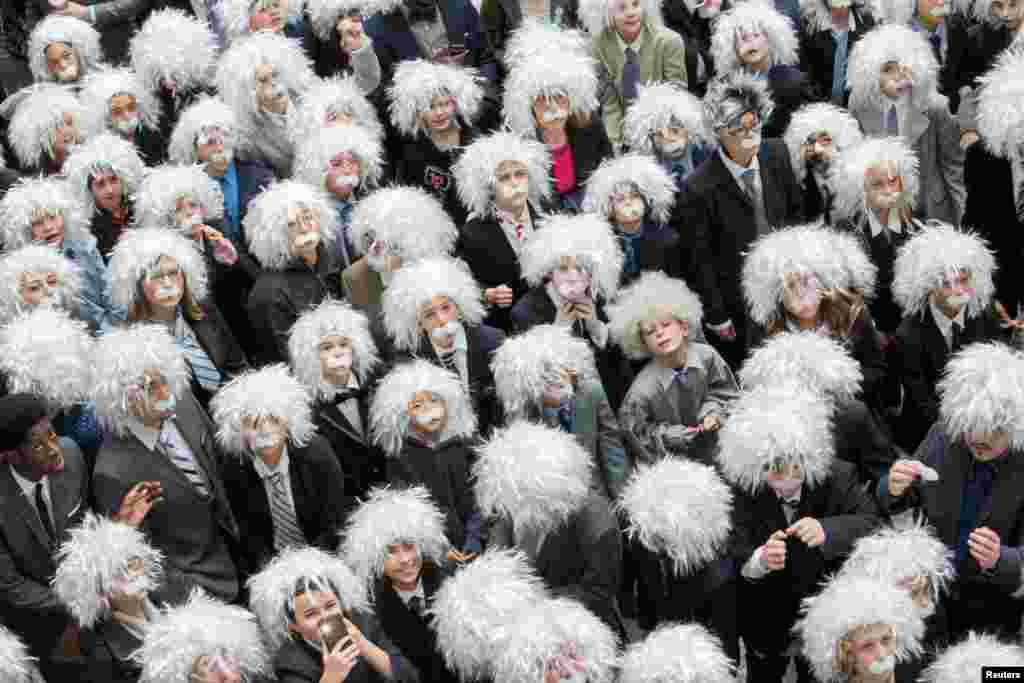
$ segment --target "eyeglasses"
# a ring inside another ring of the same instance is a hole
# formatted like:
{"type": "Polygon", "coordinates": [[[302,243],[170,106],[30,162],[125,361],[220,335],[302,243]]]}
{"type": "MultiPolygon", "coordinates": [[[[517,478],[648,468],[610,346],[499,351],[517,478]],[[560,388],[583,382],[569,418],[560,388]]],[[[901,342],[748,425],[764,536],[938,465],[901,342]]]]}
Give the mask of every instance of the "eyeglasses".
{"type": "Polygon", "coordinates": [[[182,272],[180,266],[175,266],[172,268],[148,270],[146,276],[147,280],[152,281],[169,280],[174,281],[182,272]]]}

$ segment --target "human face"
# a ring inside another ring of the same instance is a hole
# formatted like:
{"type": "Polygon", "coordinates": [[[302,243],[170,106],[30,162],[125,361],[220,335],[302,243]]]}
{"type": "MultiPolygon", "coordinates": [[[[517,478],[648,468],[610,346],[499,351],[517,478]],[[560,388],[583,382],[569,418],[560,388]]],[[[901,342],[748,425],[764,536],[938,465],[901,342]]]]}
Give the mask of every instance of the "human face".
{"type": "Polygon", "coordinates": [[[716,17],[721,13],[722,5],[722,0],[684,0],[686,6],[691,13],[695,13],[699,16],[706,19],[712,19],[716,17]]]}
{"type": "Polygon", "coordinates": [[[557,292],[564,302],[583,303],[590,299],[591,276],[585,270],[578,267],[575,258],[568,256],[562,258],[558,268],[552,272],[552,281],[557,292]]]}
{"type": "Polygon", "coordinates": [[[68,44],[62,43],[51,43],[45,50],[48,71],[54,79],[61,83],[72,83],[79,79],[81,70],[78,52],[68,44]]]}
{"type": "Polygon", "coordinates": [[[348,199],[360,182],[361,166],[359,160],[349,153],[340,153],[330,160],[325,178],[325,186],[328,192],[340,199],[348,199]]]}
{"type": "Polygon", "coordinates": [[[612,26],[627,43],[635,40],[640,34],[642,27],[643,10],[640,0],[609,0],[609,14],[612,21],[612,26]]]}
{"type": "Polygon", "coordinates": [[[321,365],[321,375],[324,382],[338,386],[346,386],[350,378],[354,361],[354,350],[350,339],[339,335],[332,335],[323,338],[318,345],[318,353],[321,365]]]}
{"type": "Polygon", "coordinates": [[[129,413],[147,424],[158,424],[164,420],[171,417],[175,414],[175,397],[168,382],[159,371],[152,369],[146,371],[138,384],[130,386],[127,391],[127,400],[129,413]]]}
{"type": "Polygon", "coordinates": [[[685,347],[688,333],[688,322],[679,320],[673,317],[662,317],[653,321],[645,321],[640,324],[640,332],[647,349],[656,357],[670,357],[675,355],[681,348],[685,347]]]}
{"type": "Polygon", "coordinates": [[[892,100],[899,99],[910,94],[912,89],[912,71],[909,65],[905,65],[895,61],[887,61],[881,66],[879,80],[880,90],[884,96],[892,100]]]}
{"type": "Polygon", "coordinates": [[[1021,22],[1021,6],[1019,0],[992,0],[990,7],[990,19],[998,25],[1005,25],[1011,32],[1015,32],[1019,29],[1021,22]]]}
{"type": "Polygon", "coordinates": [[[289,105],[289,97],[285,88],[277,83],[277,75],[273,67],[268,64],[260,64],[255,71],[255,93],[257,109],[263,113],[269,113],[282,115],[287,113],[289,105]]]}
{"type": "Polygon", "coordinates": [[[851,679],[856,681],[859,677],[868,676],[877,676],[890,673],[895,664],[896,640],[894,629],[890,625],[880,624],[876,624],[855,629],[844,642],[846,647],[849,664],[853,668],[851,679]]]}
{"type": "Polygon", "coordinates": [[[427,303],[423,304],[420,308],[418,316],[421,332],[429,336],[434,345],[443,349],[451,348],[455,341],[459,318],[459,308],[446,296],[435,296],[427,303]]]}
{"type": "Polygon", "coordinates": [[[378,239],[374,232],[370,231],[364,235],[363,246],[368,265],[376,272],[393,272],[399,269],[401,265],[401,258],[396,247],[385,240],[378,239]]]}
{"type": "Polygon", "coordinates": [[[288,0],[255,0],[251,3],[250,16],[250,30],[256,31],[263,30],[279,33],[283,31],[287,21],[289,4],[288,0]]]}
{"type": "Polygon", "coordinates": [[[447,409],[445,401],[439,396],[427,391],[421,391],[416,393],[408,405],[408,411],[411,429],[418,432],[431,435],[440,433],[445,427],[447,416],[447,409]]]}
{"type": "Polygon", "coordinates": [[[313,643],[317,643],[321,641],[319,628],[321,620],[328,616],[343,613],[340,604],[334,592],[320,591],[302,593],[294,597],[294,620],[288,627],[290,632],[294,633],[313,643]]]}
{"type": "Polygon", "coordinates": [[[58,248],[62,245],[65,233],[65,222],[62,213],[55,211],[38,210],[33,213],[31,220],[31,239],[35,242],[42,242],[58,248]]]}
{"type": "Polygon", "coordinates": [[[767,36],[760,30],[745,31],[741,29],[737,32],[735,40],[735,49],[739,63],[758,71],[767,70],[769,59],[769,48],[767,36]]]}
{"type": "Polygon", "coordinates": [[[277,454],[287,441],[288,435],[288,425],[287,420],[281,417],[269,415],[258,417],[243,415],[241,419],[240,430],[243,447],[248,451],[259,457],[265,457],[277,454]]]}
{"type": "Polygon", "coordinates": [[[980,432],[969,434],[966,438],[968,447],[976,459],[983,462],[992,461],[1004,455],[1009,449],[1009,434],[1003,430],[993,432],[980,432]]]}
{"type": "Polygon", "coordinates": [[[770,463],[766,465],[765,482],[777,495],[784,499],[792,498],[798,493],[802,484],[802,469],[797,463],[770,463]]]}
{"type": "Polygon", "coordinates": [[[802,321],[817,321],[822,295],[819,279],[812,273],[788,273],[783,291],[783,304],[787,313],[797,320],[802,321]]]}
{"type": "Polygon", "coordinates": [[[24,272],[18,275],[18,291],[22,304],[28,308],[33,308],[51,303],[55,297],[55,291],[58,285],[58,278],[55,272],[24,272]]]}
{"type": "Polygon", "coordinates": [[[114,172],[106,171],[94,177],[90,182],[90,188],[97,208],[111,212],[121,209],[123,204],[123,185],[121,180],[114,172]]]}
{"type": "Polygon", "coordinates": [[[495,203],[498,208],[516,215],[520,214],[527,204],[529,189],[529,172],[526,165],[517,161],[502,161],[497,167],[495,175],[495,203]]]}
{"type": "Polygon", "coordinates": [[[389,546],[384,561],[383,572],[385,577],[395,586],[404,590],[415,589],[422,567],[422,560],[415,545],[411,543],[398,543],[389,546]]]}
{"type": "Polygon", "coordinates": [[[43,418],[34,424],[27,434],[23,445],[18,448],[22,462],[29,465],[42,474],[54,473],[63,470],[64,464],[64,454],[58,438],[48,418],[43,418]]]}
{"type": "Polygon", "coordinates": [[[143,277],[143,291],[147,304],[154,308],[167,309],[176,308],[181,300],[185,283],[184,274],[176,260],[168,256],[161,256],[157,263],[146,271],[143,277]]]}
{"type": "Polygon", "coordinates": [[[916,607],[929,614],[934,607],[932,599],[931,583],[927,576],[920,575],[915,577],[908,577],[897,582],[897,587],[907,591],[910,595],[916,607]]]}
{"type": "Polygon", "coordinates": [[[192,683],[241,683],[241,677],[239,663],[235,658],[223,655],[203,656],[197,658],[191,674],[192,683]]]}
{"type": "Polygon", "coordinates": [[[129,94],[118,94],[111,98],[109,105],[109,110],[112,127],[123,137],[130,138],[135,134],[139,126],[139,116],[136,98],[129,94]]]}
{"type": "Polygon", "coordinates": [[[894,209],[899,207],[903,190],[902,180],[894,164],[890,162],[884,162],[868,168],[865,175],[865,203],[869,209],[882,210],[894,209]]]}
{"type": "Polygon", "coordinates": [[[182,195],[177,198],[175,209],[175,223],[178,227],[191,233],[192,226],[203,222],[203,210],[194,200],[190,195],[182,195]]]}
{"type": "Polygon", "coordinates": [[[680,158],[686,150],[688,145],[688,132],[686,128],[682,126],[674,125],[659,129],[655,132],[654,139],[655,145],[662,156],[672,159],[680,158]]]}
{"type": "Polygon", "coordinates": [[[66,151],[67,147],[78,144],[80,137],[74,115],[69,112],[65,112],[57,126],[53,131],[54,149],[55,153],[62,153],[66,151]]]}
{"type": "Polygon", "coordinates": [[[533,109],[534,117],[541,129],[551,129],[564,128],[569,114],[570,104],[568,96],[560,94],[549,97],[539,97],[534,100],[533,109]]]}
{"type": "Polygon", "coordinates": [[[557,372],[546,382],[542,395],[542,402],[545,407],[556,408],[562,405],[573,397],[575,392],[575,378],[572,372],[565,368],[559,368],[557,372]]]}
{"type": "Polygon", "coordinates": [[[123,570],[120,575],[113,578],[111,588],[111,601],[115,604],[125,599],[140,598],[148,592],[148,581],[145,575],[145,561],[139,557],[133,557],[128,559],[123,570]]]}
{"type": "Polygon", "coordinates": [[[319,211],[313,208],[306,208],[293,205],[288,210],[288,222],[287,226],[290,252],[293,256],[304,257],[315,253],[320,242],[320,218],[319,211]]]}
{"type": "Polygon", "coordinates": [[[454,122],[454,117],[456,109],[455,101],[453,97],[446,95],[439,95],[432,98],[430,108],[420,115],[425,121],[428,131],[435,132],[443,132],[448,130],[454,122]]]}
{"type": "Polygon", "coordinates": [[[625,188],[620,188],[613,192],[611,199],[611,221],[624,232],[634,234],[640,231],[645,213],[645,202],[638,190],[633,185],[625,188]]]}
{"type": "Polygon", "coordinates": [[[758,116],[755,112],[745,112],[735,124],[724,128],[719,131],[719,138],[721,143],[730,159],[745,166],[749,164],[751,160],[756,153],[761,141],[761,123],[758,116]]]}
{"type": "Polygon", "coordinates": [[[948,11],[945,0],[917,0],[917,6],[918,18],[922,20],[929,26],[934,26],[944,21],[948,11]]]}
{"type": "Polygon", "coordinates": [[[931,296],[933,302],[951,318],[957,317],[959,311],[971,301],[975,294],[975,290],[972,285],[972,280],[970,272],[966,270],[960,270],[944,277],[942,286],[932,290],[931,296]]]}
{"type": "Polygon", "coordinates": [[[198,161],[204,164],[206,173],[212,177],[222,177],[226,174],[233,157],[233,150],[227,141],[227,136],[221,128],[208,128],[197,136],[196,147],[196,157],[198,161]]]}
{"type": "Polygon", "coordinates": [[[835,152],[833,136],[826,131],[821,131],[808,137],[805,144],[806,152],[806,160],[813,165],[827,166],[832,160],[835,152]]]}

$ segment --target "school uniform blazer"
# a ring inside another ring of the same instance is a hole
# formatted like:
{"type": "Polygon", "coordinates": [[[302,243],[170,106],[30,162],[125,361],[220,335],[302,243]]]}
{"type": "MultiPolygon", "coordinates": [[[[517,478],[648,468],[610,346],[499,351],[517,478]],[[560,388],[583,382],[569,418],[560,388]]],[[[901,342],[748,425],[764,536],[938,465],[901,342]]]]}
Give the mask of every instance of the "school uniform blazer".
{"type": "MultiPolygon", "coordinates": [[[[834,74],[835,46],[831,30],[820,30],[816,24],[808,20],[805,15],[801,20],[799,35],[800,57],[800,68],[807,77],[818,98],[825,101],[830,101],[834,74]]],[[[859,39],[875,27],[877,23],[869,8],[859,3],[855,3],[850,6],[851,19],[854,25],[853,30],[849,32],[847,56],[859,39]]],[[[841,106],[845,106],[850,92],[846,88],[841,106]]],[[[823,0],[809,0],[820,4],[823,0]]]]}
{"type": "Polygon", "coordinates": [[[369,421],[369,391],[364,391],[356,398],[358,407],[360,424],[356,425],[351,422],[345,412],[332,400],[318,400],[314,407],[313,416],[319,433],[327,440],[345,475],[345,495],[351,500],[364,497],[371,487],[384,481],[384,456],[382,451],[372,443],[369,421]]]}

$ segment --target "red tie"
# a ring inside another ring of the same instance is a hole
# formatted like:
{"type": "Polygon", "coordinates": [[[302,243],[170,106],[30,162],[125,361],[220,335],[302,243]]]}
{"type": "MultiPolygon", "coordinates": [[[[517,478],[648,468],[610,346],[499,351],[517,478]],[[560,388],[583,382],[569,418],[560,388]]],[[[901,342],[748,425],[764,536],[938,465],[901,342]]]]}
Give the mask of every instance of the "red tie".
{"type": "Polygon", "coordinates": [[[517,224],[515,229],[517,241],[521,241],[524,239],[525,227],[523,224],[517,224]]]}

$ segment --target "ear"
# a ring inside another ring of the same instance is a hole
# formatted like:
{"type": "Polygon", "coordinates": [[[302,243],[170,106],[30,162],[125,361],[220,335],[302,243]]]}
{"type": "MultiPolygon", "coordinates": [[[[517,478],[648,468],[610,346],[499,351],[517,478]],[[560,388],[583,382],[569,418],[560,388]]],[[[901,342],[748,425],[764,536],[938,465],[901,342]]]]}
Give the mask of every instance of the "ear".
{"type": "Polygon", "coordinates": [[[680,326],[681,332],[684,337],[689,337],[689,320],[680,320],[680,326]]]}

